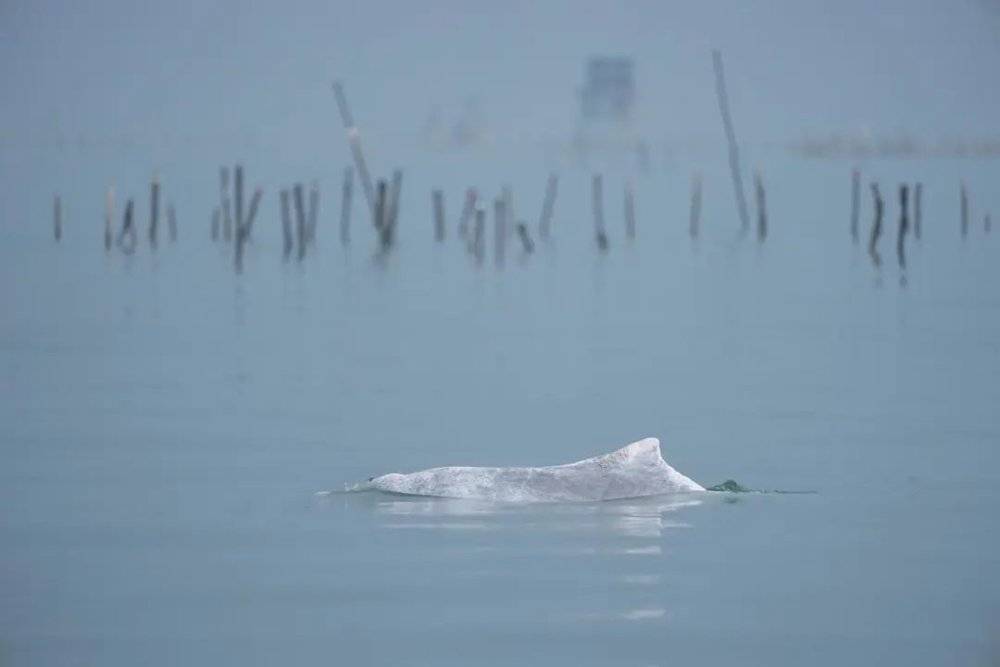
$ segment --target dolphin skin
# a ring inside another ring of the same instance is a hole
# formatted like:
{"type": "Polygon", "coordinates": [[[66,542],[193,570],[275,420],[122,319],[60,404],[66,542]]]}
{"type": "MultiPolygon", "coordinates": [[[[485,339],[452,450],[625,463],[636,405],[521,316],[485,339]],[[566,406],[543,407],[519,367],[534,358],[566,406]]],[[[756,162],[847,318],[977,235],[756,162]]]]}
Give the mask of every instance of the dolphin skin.
{"type": "Polygon", "coordinates": [[[390,493],[451,498],[480,499],[504,502],[576,502],[612,500],[684,492],[700,492],[706,489],[673,468],[662,459],[658,438],[646,438],[610,453],[569,464],[541,467],[440,467],[406,474],[392,473],[372,478],[369,482],[355,486],[352,490],[377,490],[390,493]]]}

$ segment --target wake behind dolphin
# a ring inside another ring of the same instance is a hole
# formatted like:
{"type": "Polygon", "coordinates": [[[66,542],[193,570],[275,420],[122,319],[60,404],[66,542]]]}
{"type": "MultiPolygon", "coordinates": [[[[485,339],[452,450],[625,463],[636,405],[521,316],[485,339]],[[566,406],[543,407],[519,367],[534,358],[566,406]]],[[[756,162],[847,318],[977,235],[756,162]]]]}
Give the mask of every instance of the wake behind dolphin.
{"type": "Polygon", "coordinates": [[[700,492],[706,489],[667,464],[661,456],[659,439],[646,438],[610,453],[569,464],[541,467],[441,467],[406,474],[392,473],[376,477],[348,489],[352,491],[378,490],[385,492],[410,495],[489,500],[500,502],[583,502],[632,498],[682,492],[700,492]]]}

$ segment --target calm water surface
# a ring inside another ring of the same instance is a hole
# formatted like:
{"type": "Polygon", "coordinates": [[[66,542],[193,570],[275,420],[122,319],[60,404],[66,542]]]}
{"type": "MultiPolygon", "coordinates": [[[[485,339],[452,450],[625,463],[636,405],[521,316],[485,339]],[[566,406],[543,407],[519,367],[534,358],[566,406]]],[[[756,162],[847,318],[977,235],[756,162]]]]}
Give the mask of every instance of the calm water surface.
{"type": "MultiPolygon", "coordinates": [[[[989,205],[1000,220],[997,166],[988,162],[901,162],[864,167],[888,189],[903,180],[924,180],[924,235],[912,248],[905,288],[895,264],[896,197],[889,190],[881,275],[848,239],[849,166],[776,159],[767,170],[772,234],[764,246],[737,237],[724,163],[707,170],[704,234],[694,245],[687,237],[687,170],[675,166],[638,179],[639,239],[627,245],[620,224],[622,174],[605,176],[611,251],[601,258],[592,245],[587,171],[563,171],[553,242],[528,259],[511,247],[502,271],[488,258],[478,270],[456,243],[453,223],[463,187],[473,180],[491,192],[512,173],[518,210],[532,222],[540,206],[545,169],[520,172],[512,162],[465,176],[455,161],[408,165],[399,250],[385,263],[372,261],[373,236],[355,214],[354,241],[346,251],[336,241],[338,168],[327,169],[318,247],[303,265],[281,263],[275,184],[290,176],[262,173],[268,189],[244,275],[234,276],[228,254],[207,239],[216,174],[164,170],[165,191],[178,207],[181,240],[131,257],[105,256],[100,244],[105,164],[66,180],[67,233],[58,247],[49,238],[49,192],[30,160],[22,177],[5,160],[3,242],[0,251],[0,663],[13,665],[240,664],[511,665],[825,664],[994,664],[1000,657],[1000,489],[1000,239],[983,234],[980,216],[989,205]],[[749,488],[812,491],[808,494],[709,494],[574,505],[510,506],[363,493],[315,495],[377,474],[443,465],[548,465],[590,457],[651,434],[660,438],[667,462],[707,486],[732,477],[749,488]],[[451,229],[444,247],[432,244],[429,189],[446,185],[451,229]],[[958,233],[957,179],[964,173],[974,194],[972,231],[963,244],[958,233]]],[[[861,227],[867,232],[872,211],[866,195],[861,227]]],[[[147,204],[143,194],[136,211],[144,230],[147,204]]]]}

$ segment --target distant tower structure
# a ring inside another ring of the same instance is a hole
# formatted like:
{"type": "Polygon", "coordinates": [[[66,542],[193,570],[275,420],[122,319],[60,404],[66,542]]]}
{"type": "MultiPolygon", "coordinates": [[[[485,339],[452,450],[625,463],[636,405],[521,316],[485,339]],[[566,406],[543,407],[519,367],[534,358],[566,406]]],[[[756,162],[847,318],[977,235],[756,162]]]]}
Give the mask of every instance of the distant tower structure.
{"type": "Polygon", "coordinates": [[[625,57],[591,57],[586,64],[584,85],[580,92],[581,113],[584,121],[608,121],[624,123],[631,119],[635,98],[635,84],[632,59],[625,57]]]}

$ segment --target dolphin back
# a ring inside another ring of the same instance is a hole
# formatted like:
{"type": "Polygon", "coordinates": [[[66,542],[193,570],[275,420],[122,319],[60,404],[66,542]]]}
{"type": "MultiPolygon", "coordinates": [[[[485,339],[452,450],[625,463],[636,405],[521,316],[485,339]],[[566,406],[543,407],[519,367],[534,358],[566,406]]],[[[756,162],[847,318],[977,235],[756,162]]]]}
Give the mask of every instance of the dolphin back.
{"type": "Polygon", "coordinates": [[[441,467],[406,474],[392,473],[373,478],[367,484],[357,485],[356,490],[373,489],[398,494],[491,500],[502,502],[563,502],[613,500],[680,492],[705,491],[702,486],[672,468],[662,458],[657,438],[646,438],[607,454],[563,465],[540,467],[441,467]]]}

